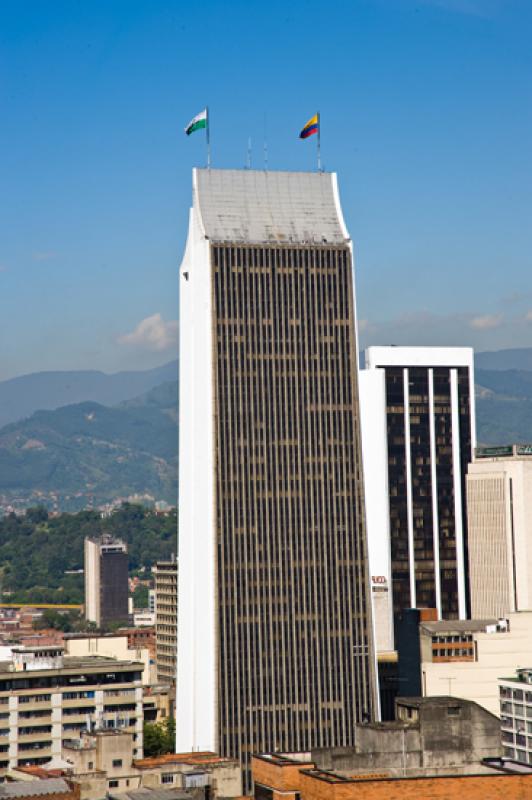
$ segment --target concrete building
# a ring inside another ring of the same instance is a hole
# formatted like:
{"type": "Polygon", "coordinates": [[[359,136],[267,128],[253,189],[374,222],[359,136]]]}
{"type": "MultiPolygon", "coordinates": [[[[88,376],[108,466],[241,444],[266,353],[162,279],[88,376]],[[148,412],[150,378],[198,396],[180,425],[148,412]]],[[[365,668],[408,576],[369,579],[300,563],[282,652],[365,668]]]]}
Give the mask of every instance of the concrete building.
{"type": "Polygon", "coordinates": [[[512,445],[505,447],[477,447],[474,463],[469,465],[467,480],[467,500],[469,543],[469,564],[471,595],[471,613],[474,618],[505,616],[508,612],[532,609],[532,478],[532,445],[512,445]]]}
{"type": "Polygon", "coordinates": [[[135,744],[130,733],[114,730],[97,730],[78,739],[65,742],[63,749],[63,764],[68,767],[69,777],[80,784],[81,800],[94,800],[139,789],[159,791],[169,788],[187,790],[203,788],[202,796],[214,799],[242,798],[242,782],[239,762],[222,758],[210,753],[170,754],[158,757],[141,759],[135,759],[135,744]]]}
{"type": "MultiPolygon", "coordinates": [[[[369,347],[365,354],[365,369],[360,374],[362,434],[365,467],[366,505],[371,574],[379,577],[380,585],[391,587],[394,616],[407,608],[436,608],[440,618],[465,618],[467,614],[467,551],[465,477],[475,444],[475,426],[473,352],[471,348],[414,347],[369,347]]],[[[389,647],[390,626],[383,615],[376,615],[381,627],[376,639],[389,647]]]]}
{"type": "Polygon", "coordinates": [[[501,735],[505,757],[527,764],[532,765],[532,668],[517,669],[515,674],[499,680],[500,713],[501,735]]]}
{"type": "Polygon", "coordinates": [[[87,620],[93,622],[100,628],[113,624],[128,624],[128,562],[127,547],[125,543],[108,535],[104,535],[97,538],[85,537],[85,615],[87,620]]]}
{"type": "Polygon", "coordinates": [[[12,660],[0,663],[0,755],[0,778],[9,768],[31,765],[41,765],[61,756],[63,739],[75,737],[88,726],[119,727],[133,734],[137,757],[143,754],[142,679],[143,664],[132,660],[117,660],[100,657],[80,657],[64,656],[62,648],[13,648],[12,660]]]}
{"type": "Polygon", "coordinates": [[[357,352],[352,244],[342,216],[334,174],[195,169],[188,240],[180,274],[180,392],[179,601],[177,695],[177,749],[208,749],[241,759],[247,771],[252,751],[282,749],[305,751],[317,745],[352,745],[356,721],[376,716],[377,704],[365,522],[359,416],[357,352]]]}
{"type": "Polygon", "coordinates": [[[175,684],[176,676],[177,650],[177,637],[178,569],[177,562],[173,560],[168,562],[158,562],[152,569],[155,582],[155,614],[157,680],[162,683],[175,684]]]}
{"type": "MultiPolygon", "coordinates": [[[[396,701],[396,721],[357,726],[356,747],[316,749],[305,755],[299,754],[292,757],[281,754],[259,756],[253,759],[256,798],[319,800],[359,798],[453,798],[459,786],[464,796],[485,799],[496,795],[489,794],[493,784],[478,778],[497,778],[501,772],[485,764],[485,759],[500,760],[502,752],[498,719],[475,703],[450,697],[436,698],[401,698],[396,701]],[[484,788],[485,794],[479,794],[479,786],[484,788]]],[[[532,788],[532,772],[527,785],[532,788]]]]}
{"type": "Polygon", "coordinates": [[[451,695],[475,701],[494,714],[499,715],[499,699],[498,680],[503,676],[513,675],[516,670],[529,662],[532,651],[532,611],[507,614],[507,619],[498,620],[429,622],[420,624],[420,666],[422,691],[424,696],[451,695]]]}

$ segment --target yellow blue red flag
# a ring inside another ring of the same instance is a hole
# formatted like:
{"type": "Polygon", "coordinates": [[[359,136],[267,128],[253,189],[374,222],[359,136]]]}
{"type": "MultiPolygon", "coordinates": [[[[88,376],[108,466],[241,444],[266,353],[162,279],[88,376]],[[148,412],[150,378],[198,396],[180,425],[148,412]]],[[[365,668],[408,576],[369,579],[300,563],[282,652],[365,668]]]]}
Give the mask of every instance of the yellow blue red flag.
{"type": "Polygon", "coordinates": [[[316,114],[308,121],[299,134],[299,138],[304,139],[309,137],[314,134],[318,133],[319,129],[319,114],[316,114]]]}

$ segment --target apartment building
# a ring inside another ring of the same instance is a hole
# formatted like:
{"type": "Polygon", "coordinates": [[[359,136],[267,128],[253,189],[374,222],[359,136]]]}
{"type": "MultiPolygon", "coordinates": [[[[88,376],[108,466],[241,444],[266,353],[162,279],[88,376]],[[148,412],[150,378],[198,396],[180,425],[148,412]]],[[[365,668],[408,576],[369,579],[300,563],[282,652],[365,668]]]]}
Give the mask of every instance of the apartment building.
{"type": "Polygon", "coordinates": [[[157,681],[165,683],[175,683],[176,675],[177,640],[177,589],[178,569],[177,562],[174,560],[166,562],[158,562],[152,570],[155,581],[156,647],[157,681]]]}
{"type": "Polygon", "coordinates": [[[132,733],[135,745],[135,756],[140,758],[143,754],[142,663],[101,657],[84,657],[65,656],[61,647],[41,647],[29,648],[15,647],[12,652],[11,660],[0,662],[0,777],[10,768],[48,763],[53,757],[60,757],[63,744],[66,740],[79,737],[80,733],[90,727],[119,728],[132,733]]]}

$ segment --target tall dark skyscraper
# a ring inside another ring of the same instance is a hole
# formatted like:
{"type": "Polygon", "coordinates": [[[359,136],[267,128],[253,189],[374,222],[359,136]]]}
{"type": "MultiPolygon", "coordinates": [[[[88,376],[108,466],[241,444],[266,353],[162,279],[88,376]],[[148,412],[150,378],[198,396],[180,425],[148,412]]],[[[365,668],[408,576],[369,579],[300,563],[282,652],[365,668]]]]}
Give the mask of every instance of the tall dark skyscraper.
{"type": "Polygon", "coordinates": [[[186,249],[180,272],[180,516],[177,703],[177,750],[205,749],[240,758],[247,769],[251,752],[274,750],[300,752],[316,747],[353,745],[355,722],[375,716],[375,681],[360,445],[352,247],[340,210],[335,174],[214,170],[194,170],[194,200],[186,249]]]}
{"type": "Polygon", "coordinates": [[[128,557],[127,546],[122,540],[116,539],[109,535],[102,535],[101,537],[85,538],[84,548],[85,560],[85,615],[88,620],[94,622],[99,628],[115,623],[128,624],[128,557]]]}
{"type": "Polygon", "coordinates": [[[437,609],[439,619],[466,618],[468,605],[467,546],[467,524],[465,484],[468,464],[472,461],[475,441],[473,352],[472,348],[414,347],[370,347],[366,352],[366,368],[361,374],[361,401],[363,406],[364,445],[384,441],[387,469],[366,476],[368,526],[371,542],[370,548],[383,565],[388,555],[394,615],[410,607],[428,607],[437,609]],[[382,508],[387,508],[386,526],[382,524],[382,508]]]}

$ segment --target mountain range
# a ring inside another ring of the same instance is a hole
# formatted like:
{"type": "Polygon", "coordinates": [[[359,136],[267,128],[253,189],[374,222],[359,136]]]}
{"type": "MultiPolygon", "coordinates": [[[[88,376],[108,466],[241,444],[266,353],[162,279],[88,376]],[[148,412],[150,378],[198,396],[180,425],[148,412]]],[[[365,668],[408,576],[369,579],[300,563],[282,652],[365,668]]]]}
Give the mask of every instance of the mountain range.
{"type": "MultiPolygon", "coordinates": [[[[110,375],[95,371],[35,373],[0,383],[0,465],[0,507],[42,502],[50,506],[73,511],[85,507],[90,502],[98,505],[137,494],[175,504],[177,495],[177,401],[177,362],[173,361],[154,369],[110,375]]],[[[475,356],[477,439],[481,444],[502,444],[514,442],[532,442],[532,348],[480,353],[475,356]]]]}
{"type": "Polygon", "coordinates": [[[127,371],[110,374],[94,370],[76,371],[44,371],[25,375],[0,382],[0,427],[28,416],[39,410],[52,410],[63,406],[89,401],[111,406],[140,395],[165,382],[177,380],[177,361],[175,360],[158,367],[142,371],[127,371]]]}

